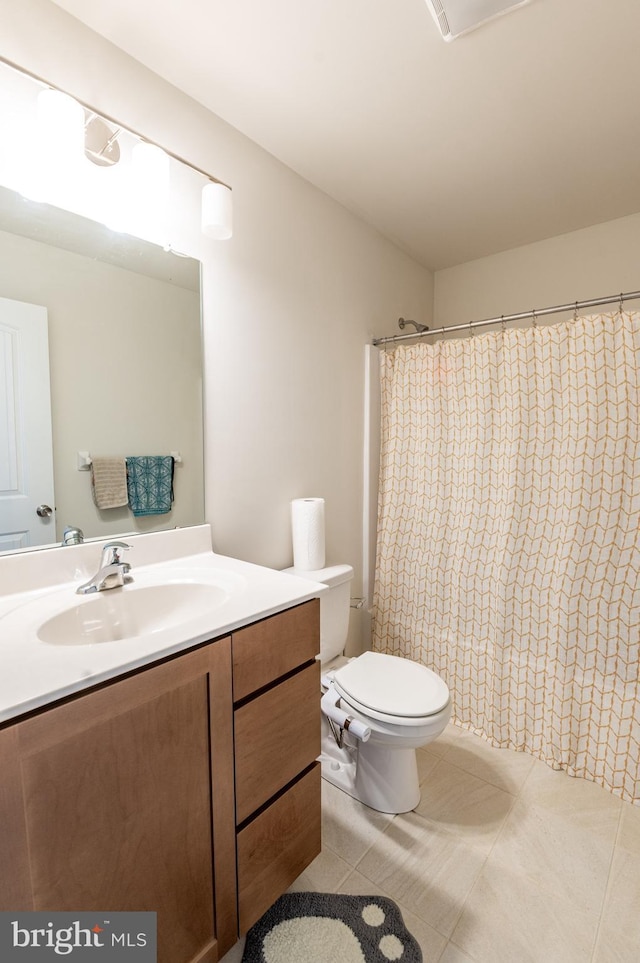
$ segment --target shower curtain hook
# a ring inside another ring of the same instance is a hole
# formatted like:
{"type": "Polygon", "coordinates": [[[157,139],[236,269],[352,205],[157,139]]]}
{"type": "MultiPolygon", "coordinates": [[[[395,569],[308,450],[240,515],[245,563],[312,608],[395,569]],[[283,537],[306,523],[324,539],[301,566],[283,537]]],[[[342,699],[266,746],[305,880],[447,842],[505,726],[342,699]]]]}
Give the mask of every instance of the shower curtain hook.
{"type": "Polygon", "coordinates": [[[537,318],[536,309],[532,309],[532,322],[534,329],[537,328],[537,318]]]}
{"type": "Polygon", "coordinates": [[[576,300],[574,308],[573,320],[576,321],[578,320],[578,301],[576,300]]]}
{"type": "Polygon", "coordinates": [[[503,335],[504,335],[506,328],[506,324],[504,316],[502,313],[501,318],[501,330],[503,335]]]}
{"type": "Polygon", "coordinates": [[[622,293],[620,294],[619,305],[619,313],[621,317],[623,313],[623,310],[624,294],[622,293]]]}

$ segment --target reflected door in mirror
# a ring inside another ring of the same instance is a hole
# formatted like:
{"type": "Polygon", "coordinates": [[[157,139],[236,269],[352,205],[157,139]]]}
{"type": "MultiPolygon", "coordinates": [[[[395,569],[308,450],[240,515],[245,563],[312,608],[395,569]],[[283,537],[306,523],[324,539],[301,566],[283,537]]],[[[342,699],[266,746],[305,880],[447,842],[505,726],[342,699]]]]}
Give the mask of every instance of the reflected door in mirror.
{"type": "Polygon", "coordinates": [[[45,307],[0,297],[0,551],[10,551],[35,545],[47,544],[55,541],[55,524],[47,311],[45,307]],[[50,513],[41,510],[44,505],[52,508],[50,513]]]}

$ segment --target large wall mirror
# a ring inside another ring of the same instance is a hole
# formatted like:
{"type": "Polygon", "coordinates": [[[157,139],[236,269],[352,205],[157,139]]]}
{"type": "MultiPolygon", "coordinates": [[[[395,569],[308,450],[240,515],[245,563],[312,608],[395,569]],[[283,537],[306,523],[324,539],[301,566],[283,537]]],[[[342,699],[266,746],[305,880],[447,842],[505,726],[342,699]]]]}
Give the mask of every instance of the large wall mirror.
{"type": "MultiPolygon", "coordinates": [[[[66,526],[81,528],[86,538],[128,532],[145,532],[201,523],[204,518],[200,263],[153,243],[108,228],[92,219],[28,198],[6,187],[0,187],[0,442],[0,552],[15,551],[61,542],[66,526]],[[134,517],[129,508],[98,509],[92,494],[91,473],[80,456],[180,455],[174,470],[174,500],[169,513],[134,517]],[[41,487],[39,462],[49,460],[54,490],[41,487]]],[[[15,71],[0,65],[0,89],[16,82],[15,71]]],[[[38,82],[17,75],[21,84],[38,82]]]]}

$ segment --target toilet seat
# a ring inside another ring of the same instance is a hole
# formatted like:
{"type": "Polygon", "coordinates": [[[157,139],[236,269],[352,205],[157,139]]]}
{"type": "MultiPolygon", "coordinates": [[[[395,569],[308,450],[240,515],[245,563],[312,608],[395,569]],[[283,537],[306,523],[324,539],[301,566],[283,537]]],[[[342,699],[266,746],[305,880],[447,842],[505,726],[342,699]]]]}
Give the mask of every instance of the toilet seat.
{"type": "Polygon", "coordinates": [[[421,726],[428,718],[440,712],[449,704],[450,696],[446,683],[434,672],[422,664],[395,656],[368,651],[333,672],[333,681],[337,691],[350,706],[364,715],[393,725],[408,726],[421,726]]]}

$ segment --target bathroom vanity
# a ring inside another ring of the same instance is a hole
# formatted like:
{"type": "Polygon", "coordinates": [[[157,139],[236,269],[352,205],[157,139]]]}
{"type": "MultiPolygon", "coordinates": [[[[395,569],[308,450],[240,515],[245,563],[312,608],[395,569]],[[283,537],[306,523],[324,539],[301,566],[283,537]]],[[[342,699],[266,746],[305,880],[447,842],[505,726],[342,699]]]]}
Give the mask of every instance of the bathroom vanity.
{"type": "MultiPolygon", "coordinates": [[[[319,694],[319,600],[288,576],[273,572],[264,576],[271,585],[271,604],[265,613],[266,587],[254,589],[254,617],[239,617],[229,599],[219,604],[218,624],[233,627],[204,639],[193,621],[178,651],[157,650],[138,665],[110,669],[108,678],[88,677],[69,694],[33,697],[38,705],[9,714],[0,728],[0,909],[94,910],[105,915],[111,910],[157,911],[159,963],[215,963],[285,890],[320,851],[319,694]]],[[[170,561],[173,584],[192,584],[196,563],[192,557],[170,561]]],[[[243,575],[249,599],[252,575],[267,571],[230,560],[232,570],[243,575]]],[[[11,644],[3,628],[14,623],[19,606],[0,614],[0,646],[11,644]]],[[[57,646],[73,660],[87,643],[57,646]]],[[[126,638],[90,647],[127,649],[126,638]]],[[[55,592],[35,598],[35,603],[51,606],[55,592]]],[[[167,579],[166,570],[156,567],[155,578],[167,579]]]]}

